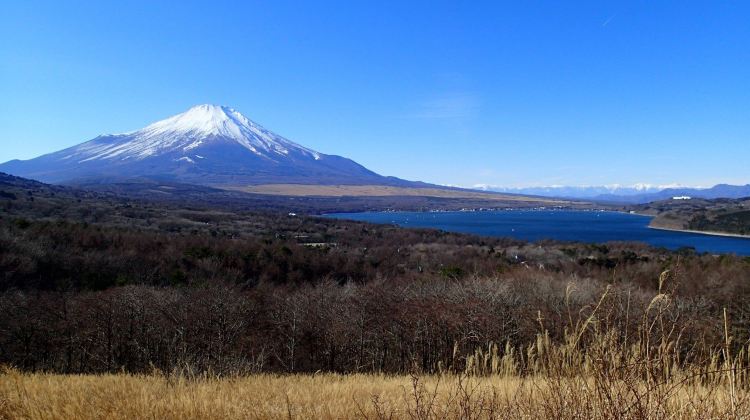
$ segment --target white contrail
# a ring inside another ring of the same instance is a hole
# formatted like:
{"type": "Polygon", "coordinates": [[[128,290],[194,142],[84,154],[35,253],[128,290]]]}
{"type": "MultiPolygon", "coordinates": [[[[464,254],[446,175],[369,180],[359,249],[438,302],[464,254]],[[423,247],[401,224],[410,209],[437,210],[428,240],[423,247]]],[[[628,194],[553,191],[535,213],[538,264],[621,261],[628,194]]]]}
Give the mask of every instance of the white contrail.
{"type": "Polygon", "coordinates": [[[613,15],[611,16],[603,22],[601,26],[604,27],[606,27],[615,16],[616,15],[613,15]]]}

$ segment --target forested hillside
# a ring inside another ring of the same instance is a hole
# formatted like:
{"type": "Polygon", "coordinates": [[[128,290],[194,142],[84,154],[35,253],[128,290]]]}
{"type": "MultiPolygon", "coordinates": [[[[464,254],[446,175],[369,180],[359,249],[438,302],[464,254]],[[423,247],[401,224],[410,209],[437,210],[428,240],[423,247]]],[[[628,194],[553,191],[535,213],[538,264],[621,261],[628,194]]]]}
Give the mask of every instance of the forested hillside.
{"type": "Polygon", "coordinates": [[[675,199],[656,202],[632,207],[634,211],[655,216],[651,223],[651,227],[681,230],[688,230],[717,233],[723,233],[739,235],[750,235],[750,198],[738,199],[718,199],[710,200],[692,198],[688,199],[675,199]]]}
{"type": "Polygon", "coordinates": [[[548,242],[539,244],[415,229],[406,229],[282,213],[240,211],[225,208],[125,199],[110,193],[93,193],[5,177],[0,185],[0,362],[26,369],[65,372],[98,372],[188,369],[192,372],[300,372],[330,371],[405,372],[417,365],[427,372],[449,367],[462,370],[473,350],[493,343],[521,348],[535,339],[542,326],[554,340],[563,339],[572,314],[587,314],[603,293],[608,322],[625,331],[640,319],[651,298],[663,288],[659,276],[668,269],[668,287],[677,303],[669,314],[685,323],[680,345],[690,348],[698,342],[718,344],[717,315],[726,306],[733,315],[737,346],[745,342],[750,321],[750,259],[676,253],[635,244],[615,243],[599,245],[548,242]]]}

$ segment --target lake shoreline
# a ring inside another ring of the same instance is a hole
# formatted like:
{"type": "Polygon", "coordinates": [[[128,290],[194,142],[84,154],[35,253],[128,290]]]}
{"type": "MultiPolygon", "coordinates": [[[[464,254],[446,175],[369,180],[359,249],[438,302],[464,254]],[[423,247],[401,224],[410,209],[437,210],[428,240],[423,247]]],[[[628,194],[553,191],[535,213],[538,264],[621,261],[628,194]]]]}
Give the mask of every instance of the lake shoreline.
{"type": "Polygon", "coordinates": [[[511,238],[529,242],[547,240],[592,243],[623,242],[640,242],[652,246],[675,250],[686,247],[693,247],[699,252],[706,252],[714,254],[733,254],[750,256],[750,237],[720,232],[694,232],[649,226],[653,216],[620,211],[607,211],[551,210],[543,211],[527,210],[522,211],[462,212],[382,212],[340,213],[326,216],[379,224],[396,225],[407,228],[424,228],[484,236],[511,238]]]}
{"type": "Polygon", "coordinates": [[[662,227],[653,226],[649,225],[648,228],[651,229],[668,231],[677,232],[697,234],[715,236],[727,237],[745,239],[750,239],[750,235],[747,235],[728,233],[712,231],[700,231],[696,230],[682,229],[662,227]]]}

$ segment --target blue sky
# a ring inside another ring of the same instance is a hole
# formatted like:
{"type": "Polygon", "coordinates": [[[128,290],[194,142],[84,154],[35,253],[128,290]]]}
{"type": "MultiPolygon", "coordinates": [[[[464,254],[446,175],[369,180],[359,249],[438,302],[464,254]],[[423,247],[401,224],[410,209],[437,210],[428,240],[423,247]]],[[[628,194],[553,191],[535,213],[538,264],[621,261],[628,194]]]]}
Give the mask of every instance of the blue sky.
{"type": "Polygon", "coordinates": [[[750,2],[555,1],[473,2],[402,1],[282,2],[166,2],[44,2],[4,1],[0,27],[0,161],[34,157],[88,140],[99,134],[131,131],[202,103],[229,105],[276,133],[322,152],[347,156],[382,174],[446,184],[469,185],[481,183],[508,186],[619,184],[637,183],[701,185],[750,182],[750,2]]]}

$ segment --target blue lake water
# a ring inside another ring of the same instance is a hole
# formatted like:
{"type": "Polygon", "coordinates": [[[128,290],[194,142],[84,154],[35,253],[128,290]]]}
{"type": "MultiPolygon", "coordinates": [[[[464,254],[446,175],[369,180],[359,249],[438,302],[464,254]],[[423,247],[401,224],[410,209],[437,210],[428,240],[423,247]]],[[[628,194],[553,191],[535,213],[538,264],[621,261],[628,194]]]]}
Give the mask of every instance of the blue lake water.
{"type": "Polygon", "coordinates": [[[675,249],[683,247],[694,247],[698,252],[721,253],[734,253],[740,255],[750,255],[750,239],[715,236],[658,230],[648,228],[650,217],[615,212],[577,211],[505,210],[501,211],[456,212],[373,212],[328,214],[331,217],[385,224],[394,224],[406,227],[416,227],[433,228],[449,231],[500,237],[510,237],[530,241],[546,239],[600,243],[612,241],[631,241],[644,242],[654,246],[675,249]]]}

